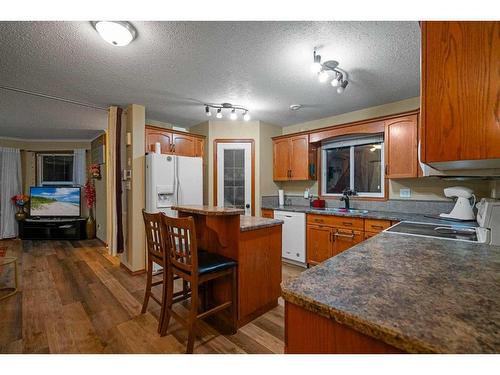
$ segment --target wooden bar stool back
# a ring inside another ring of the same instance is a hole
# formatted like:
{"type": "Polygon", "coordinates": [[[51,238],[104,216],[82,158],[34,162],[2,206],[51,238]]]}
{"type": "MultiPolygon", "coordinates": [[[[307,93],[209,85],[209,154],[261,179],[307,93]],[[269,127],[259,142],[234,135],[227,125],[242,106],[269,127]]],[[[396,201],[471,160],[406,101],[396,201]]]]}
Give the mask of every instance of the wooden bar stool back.
{"type": "MultiPolygon", "coordinates": [[[[159,319],[158,332],[161,333],[162,324],[165,314],[167,283],[167,266],[168,260],[166,250],[165,238],[165,233],[160,213],[151,214],[142,210],[145,227],[147,248],[147,281],[144,299],[141,311],[141,315],[146,312],[150,297],[161,306],[161,310],[159,319]],[[154,282],[152,281],[153,275],[153,263],[160,265],[163,269],[158,273],[162,273],[162,279],[154,282]],[[161,299],[158,299],[151,291],[152,287],[163,283],[161,299]]],[[[183,292],[176,292],[174,296],[183,295],[185,299],[189,297],[187,283],[183,283],[183,292]]]]}
{"type": "Polygon", "coordinates": [[[188,329],[187,353],[193,353],[197,320],[210,316],[225,309],[230,308],[234,326],[236,325],[237,303],[237,276],[236,269],[237,263],[233,260],[214,253],[198,250],[195,223],[193,217],[173,218],[161,215],[166,233],[166,243],[168,255],[169,276],[167,291],[167,302],[161,335],[166,334],[171,315],[188,329]],[[198,313],[199,301],[199,286],[204,283],[225,276],[232,276],[232,289],[231,300],[227,301],[204,312],[198,313]],[[173,295],[173,275],[177,275],[191,284],[191,304],[188,320],[182,317],[172,309],[173,295]]]}

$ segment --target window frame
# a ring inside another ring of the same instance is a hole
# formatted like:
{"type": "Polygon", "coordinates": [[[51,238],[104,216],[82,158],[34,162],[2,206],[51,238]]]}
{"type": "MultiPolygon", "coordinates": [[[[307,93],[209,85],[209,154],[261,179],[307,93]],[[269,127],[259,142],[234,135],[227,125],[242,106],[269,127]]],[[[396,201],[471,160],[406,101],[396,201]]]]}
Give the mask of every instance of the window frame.
{"type": "Polygon", "coordinates": [[[48,156],[64,156],[68,157],[69,156],[73,158],[73,164],[74,162],[74,153],[70,152],[42,152],[36,154],[37,166],[37,186],[74,186],[74,171],[73,176],[71,181],[43,181],[43,157],[48,156]]]}
{"type": "Polygon", "coordinates": [[[342,193],[327,193],[326,185],[327,181],[326,156],[327,150],[343,147],[350,147],[349,162],[349,167],[350,171],[349,178],[349,189],[354,190],[355,161],[354,158],[354,147],[368,144],[377,143],[381,143],[381,161],[380,165],[381,187],[381,193],[363,192],[356,191],[356,196],[363,198],[386,198],[385,187],[385,144],[384,133],[379,134],[373,134],[365,136],[351,136],[344,138],[338,139],[323,143],[321,150],[321,196],[328,197],[341,197],[342,193]]]}

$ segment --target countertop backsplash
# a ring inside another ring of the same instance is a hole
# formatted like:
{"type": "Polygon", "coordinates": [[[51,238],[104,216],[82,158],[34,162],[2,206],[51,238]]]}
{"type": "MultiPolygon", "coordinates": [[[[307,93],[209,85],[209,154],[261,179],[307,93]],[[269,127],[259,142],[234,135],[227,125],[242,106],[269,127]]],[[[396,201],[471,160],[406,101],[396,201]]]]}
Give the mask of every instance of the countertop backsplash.
{"type": "MultiPolygon", "coordinates": [[[[379,211],[396,212],[415,213],[427,215],[437,215],[441,213],[446,213],[451,211],[454,205],[454,201],[440,201],[418,200],[402,200],[392,199],[385,201],[369,201],[352,199],[350,203],[350,207],[356,209],[379,211]]],[[[297,195],[285,195],[285,206],[300,206],[309,207],[309,200],[297,195]]],[[[274,196],[262,196],[262,207],[269,206],[278,206],[278,195],[274,196]]],[[[331,208],[344,207],[344,203],[337,199],[327,199],[326,202],[327,207],[331,208]]]]}

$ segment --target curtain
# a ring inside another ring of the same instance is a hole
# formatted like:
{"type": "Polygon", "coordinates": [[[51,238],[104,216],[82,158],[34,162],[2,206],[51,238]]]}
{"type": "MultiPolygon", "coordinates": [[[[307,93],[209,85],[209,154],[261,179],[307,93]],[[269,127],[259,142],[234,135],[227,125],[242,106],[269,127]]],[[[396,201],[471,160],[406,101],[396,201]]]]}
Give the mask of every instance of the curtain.
{"type": "Polygon", "coordinates": [[[79,186],[83,186],[86,182],[86,149],[74,149],[73,164],[73,184],[79,186]]]}
{"type": "Polygon", "coordinates": [[[9,238],[13,238],[17,236],[17,224],[15,219],[16,207],[12,204],[11,199],[12,196],[22,193],[21,172],[21,158],[19,149],[0,147],[0,239],[9,238]]]}

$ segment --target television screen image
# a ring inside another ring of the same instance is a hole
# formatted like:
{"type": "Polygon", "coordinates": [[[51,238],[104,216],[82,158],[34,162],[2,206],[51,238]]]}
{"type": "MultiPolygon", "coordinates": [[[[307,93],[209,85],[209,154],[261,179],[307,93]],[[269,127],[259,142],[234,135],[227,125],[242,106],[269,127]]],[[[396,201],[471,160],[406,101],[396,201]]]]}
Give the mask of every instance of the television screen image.
{"type": "Polygon", "coordinates": [[[36,217],[41,217],[48,216],[52,217],[56,216],[75,217],[80,216],[80,188],[70,187],[30,187],[30,215],[36,217]]]}

